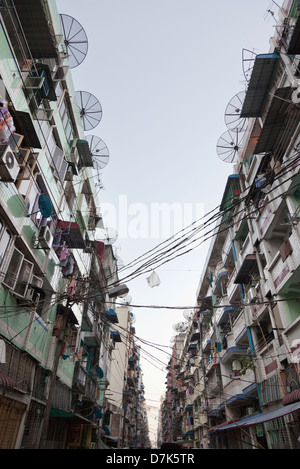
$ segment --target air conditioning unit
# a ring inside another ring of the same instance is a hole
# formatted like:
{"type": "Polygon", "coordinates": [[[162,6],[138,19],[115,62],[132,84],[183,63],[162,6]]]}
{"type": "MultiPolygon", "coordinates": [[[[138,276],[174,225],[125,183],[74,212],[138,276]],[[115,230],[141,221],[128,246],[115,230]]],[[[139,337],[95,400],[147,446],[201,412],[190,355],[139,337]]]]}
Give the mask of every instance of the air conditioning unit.
{"type": "Polygon", "coordinates": [[[53,236],[50,229],[47,225],[41,227],[39,232],[38,239],[41,246],[45,249],[50,249],[52,245],[53,240],[53,236]]]}
{"type": "Polygon", "coordinates": [[[13,152],[10,146],[6,146],[5,150],[1,152],[0,159],[0,174],[2,181],[10,182],[14,182],[16,179],[18,175],[20,168],[14,153],[13,152]]]}
{"type": "Polygon", "coordinates": [[[259,301],[259,296],[256,289],[253,287],[251,287],[247,293],[248,301],[251,303],[255,303],[258,299],[259,301]]]}
{"type": "Polygon", "coordinates": [[[33,287],[29,286],[26,293],[25,298],[28,301],[32,303],[37,304],[40,298],[40,294],[38,293],[37,292],[33,287]]]}
{"type": "Polygon", "coordinates": [[[253,407],[248,407],[250,408],[246,408],[246,414],[249,415],[249,416],[254,414],[255,410],[253,407]]]}

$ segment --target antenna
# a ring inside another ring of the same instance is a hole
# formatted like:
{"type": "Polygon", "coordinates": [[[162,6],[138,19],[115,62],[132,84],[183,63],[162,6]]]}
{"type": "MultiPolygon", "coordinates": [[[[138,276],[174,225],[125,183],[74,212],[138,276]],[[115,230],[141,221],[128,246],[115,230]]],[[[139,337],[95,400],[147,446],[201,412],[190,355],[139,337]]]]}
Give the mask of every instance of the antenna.
{"type": "Polygon", "coordinates": [[[218,155],[221,160],[227,163],[234,163],[236,160],[238,150],[239,151],[244,132],[245,131],[236,129],[233,131],[229,130],[222,135],[218,141],[216,150],[218,155]]]}
{"type": "Polygon", "coordinates": [[[105,143],[98,137],[93,135],[90,135],[86,136],[86,141],[87,141],[89,145],[89,149],[91,153],[93,162],[94,164],[94,168],[97,167],[97,169],[101,170],[108,164],[109,158],[109,152],[107,147],[105,143]]]}
{"type": "Polygon", "coordinates": [[[113,228],[101,228],[103,229],[98,229],[95,234],[95,240],[103,243],[106,245],[110,245],[114,244],[118,237],[117,231],[113,228]]]}
{"type": "Polygon", "coordinates": [[[254,52],[247,49],[242,49],[242,65],[243,73],[247,83],[250,81],[251,76],[255,61],[257,54],[254,53],[254,52]]]}
{"type": "Polygon", "coordinates": [[[72,17],[68,15],[64,14],[60,14],[60,18],[63,32],[64,41],[67,51],[69,63],[71,69],[76,67],[82,63],[85,58],[87,54],[88,48],[88,41],[87,36],[83,28],[79,22],[72,17]]]}
{"type": "Polygon", "coordinates": [[[85,91],[77,91],[76,94],[77,101],[79,108],[80,114],[83,124],[84,131],[88,131],[94,129],[98,125],[102,118],[102,108],[100,103],[96,97],[90,93],[85,91]]]}
{"type": "Polygon", "coordinates": [[[242,109],[246,94],[246,93],[242,91],[235,95],[228,104],[225,111],[225,123],[228,129],[233,131],[237,129],[237,130],[242,131],[246,126],[248,121],[247,118],[241,118],[240,114],[242,109]]]}

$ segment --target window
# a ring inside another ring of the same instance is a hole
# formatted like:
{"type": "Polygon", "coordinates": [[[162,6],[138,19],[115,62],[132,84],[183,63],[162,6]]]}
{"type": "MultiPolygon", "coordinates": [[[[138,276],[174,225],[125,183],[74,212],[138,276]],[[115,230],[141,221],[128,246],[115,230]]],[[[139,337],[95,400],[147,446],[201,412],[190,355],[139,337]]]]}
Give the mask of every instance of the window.
{"type": "Polygon", "coordinates": [[[72,123],[69,111],[68,110],[65,101],[62,101],[59,112],[61,117],[62,122],[66,136],[67,140],[70,145],[75,138],[75,132],[72,123]]]}
{"type": "Polygon", "coordinates": [[[14,248],[3,282],[4,285],[15,292],[15,294],[21,297],[24,297],[27,291],[29,280],[31,276],[33,268],[33,264],[25,259],[24,256],[18,249],[14,248]]]}
{"type": "Polygon", "coordinates": [[[49,163],[51,167],[55,178],[63,183],[65,178],[68,165],[64,158],[64,153],[60,147],[60,143],[57,136],[56,138],[54,134],[55,130],[54,128],[48,140],[46,148],[46,155],[49,163]]]}
{"type": "Polygon", "coordinates": [[[2,223],[0,220],[0,267],[1,265],[6,252],[8,246],[11,239],[11,236],[9,232],[6,228],[2,223]]]}

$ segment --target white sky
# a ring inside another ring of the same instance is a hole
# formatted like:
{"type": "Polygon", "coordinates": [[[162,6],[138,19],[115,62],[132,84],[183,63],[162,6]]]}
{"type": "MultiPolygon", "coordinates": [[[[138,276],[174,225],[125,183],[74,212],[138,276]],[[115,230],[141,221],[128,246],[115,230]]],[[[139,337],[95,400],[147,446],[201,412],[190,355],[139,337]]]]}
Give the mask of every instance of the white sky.
{"type": "MultiPolygon", "coordinates": [[[[98,136],[106,143],[110,153],[110,162],[102,171],[103,189],[100,196],[102,203],[113,204],[119,217],[120,201],[126,201],[128,209],[120,215],[128,224],[129,232],[115,243],[117,253],[126,264],[159,244],[163,239],[152,239],[150,230],[154,223],[150,210],[153,203],[189,204],[194,214],[198,203],[206,214],[220,204],[228,175],[232,173],[232,166],[221,161],[216,152],[217,141],[227,130],[224,118],[226,106],[236,94],[246,89],[246,82],[243,74],[242,49],[253,50],[256,54],[269,52],[269,38],[273,35],[276,22],[267,10],[272,10],[277,18],[277,8],[271,0],[234,0],[207,2],[200,0],[84,0],[57,0],[58,12],[73,16],[83,27],[88,37],[88,54],[83,63],[72,71],[75,89],[90,92],[98,98],[104,111],[100,125],[86,134],[98,136]],[[132,239],[132,231],[140,219],[135,209],[142,210],[149,227],[143,239],[132,239]]],[[[195,304],[196,292],[209,245],[208,241],[202,247],[156,270],[161,280],[160,286],[153,288],[148,287],[145,274],[128,284],[134,305],[155,305],[186,306],[195,304]]],[[[169,353],[171,349],[159,345],[170,346],[170,339],[174,332],[172,325],[184,319],[182,311],[133,308],[137,336],[158,346],[150,347],[138,342],[144,349],[167,365],[170,357],[159,349],[169,353]]],[[[160,396],[165,393],[166,369],[143,352],[142,363],[147,403],[158,407],[160,396]]],[[[157,420],[150,421],[151,439],[156,431],[157,420]]],[[[112,226],[113,219],[107,217],[105,226],[112,226]]],[[[116,229],[122,231],[117,218],[116,229]]]]}

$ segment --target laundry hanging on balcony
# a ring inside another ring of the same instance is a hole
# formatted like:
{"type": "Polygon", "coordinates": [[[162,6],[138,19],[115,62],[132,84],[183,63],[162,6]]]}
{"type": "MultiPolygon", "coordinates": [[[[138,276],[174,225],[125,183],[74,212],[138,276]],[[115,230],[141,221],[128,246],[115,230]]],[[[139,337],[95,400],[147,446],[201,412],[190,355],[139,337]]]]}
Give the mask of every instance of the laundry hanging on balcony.
{"type": "Polygon", "coordinates": [[[148,283],[148,285],[152,288],[160,285],[160,279],[158,275],[155,271],[153,271],[150,276],[146,279],[148,283]]]}
{"type": "Polygon", "coordinates": [[[0,144],[7,144],[12,133],[12,132],[16,131],[16,128],[15,128],[13,119],[10,113],[6,107],[4,107],[3,100],[2,96],[1,98],[0,96],[0,144]]]}

